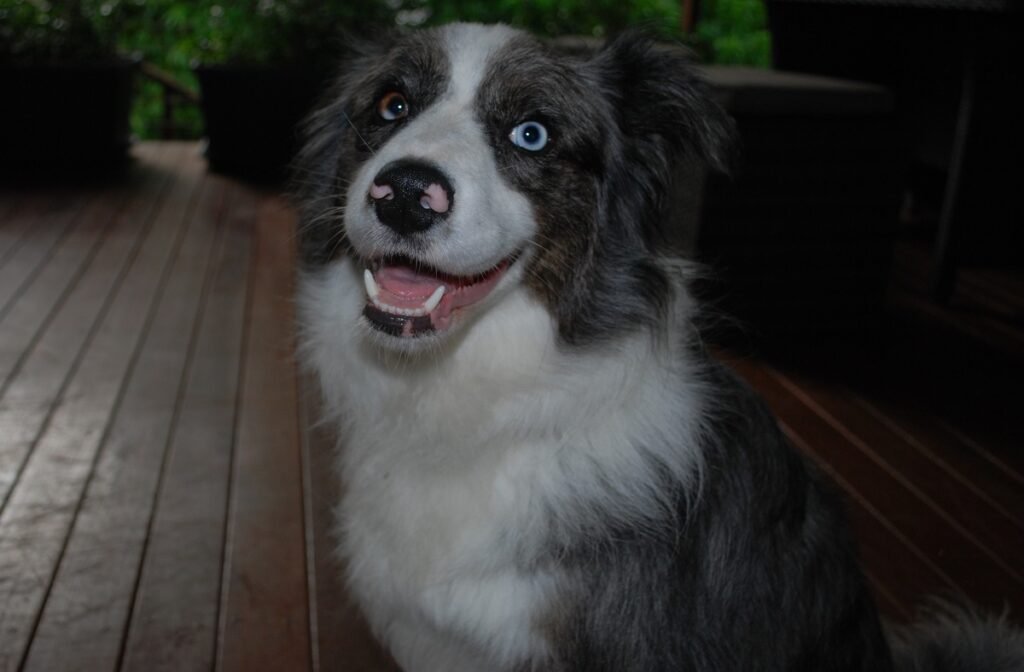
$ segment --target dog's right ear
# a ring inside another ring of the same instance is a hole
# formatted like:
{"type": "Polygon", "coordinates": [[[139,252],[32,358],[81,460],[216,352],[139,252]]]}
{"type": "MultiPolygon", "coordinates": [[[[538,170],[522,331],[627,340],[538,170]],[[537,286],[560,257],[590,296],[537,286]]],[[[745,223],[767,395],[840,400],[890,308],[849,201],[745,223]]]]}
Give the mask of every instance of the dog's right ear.
{"type": "Polygon", "coordinates": [[[358,138],[358,131],[353,127],[351,102],[360,84],[358,76],[370,70],[387,52],[388,39],[351,39],[344,40],[348,49],[340,64],[337,75],[299,128],[301,147],[290,167],[290,193],[299,212],[298,239],[300,260],[309,267],[321,266],[344,253],[347,243],[342,226],[348,166],[354,157],[350,156],[353,136],[358,138]]]}
{"type": "Polygon", "coordinates": [[[735,152],[733,121],[711,97],[709,87],[699,75],[691,52],[681,45],[658,43],[641,32],[628,31],[608,42],[591,60],[591,65],[607,99],[611,101],[610,109],[622,138],[617,159],[611,164],[617,171],[613,183],[626,186],[611,194],[610,210],[622,221],[633,219],[649,240],[659,240],[664,236],[662,209],[672,182],[675,167],[682,161],[695,159],[713,170],[730,172],[735,152]]]}
{"type": "Polygon", "coordinates": [[[620,127],[633,145],[638,144],[661,155],[672,156],[685,152],[695,155],[713,170],[730,172],[735,147],[733,122],[710,95],[710,88],[698,73],[692,52],[680,44],[658,43],[644,33],[630,30],[614,38],[597,54],[595,61],[600,69],[600,78],[608,93],[616,103],[620,127]]]}

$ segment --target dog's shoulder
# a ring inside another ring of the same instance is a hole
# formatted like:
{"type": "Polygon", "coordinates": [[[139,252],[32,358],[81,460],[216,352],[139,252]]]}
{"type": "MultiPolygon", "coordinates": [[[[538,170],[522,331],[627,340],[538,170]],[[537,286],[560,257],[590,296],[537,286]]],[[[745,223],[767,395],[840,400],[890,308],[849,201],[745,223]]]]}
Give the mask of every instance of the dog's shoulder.
{"type": "Polygon", "coordinates": [[[554,630],[563,669],[610,670],[744,669],[773,670],[889,670],[888,654],[869,594],[857,567],[853,544],[845,528],[839,501],[818,471],[790,445],[762,400],[729,370],[705,356],[703,368],[704,383],[711,400],[702,437],[702,469],[698,493],[677,491],[674,515],[661,519],[660,528],[624,528],[569,555],[577,566],[575,590],[568,594],[575,604],[563,604],[554,630]],[[781,622],[786,624],[787,637],[778,637],[781,622]]]}

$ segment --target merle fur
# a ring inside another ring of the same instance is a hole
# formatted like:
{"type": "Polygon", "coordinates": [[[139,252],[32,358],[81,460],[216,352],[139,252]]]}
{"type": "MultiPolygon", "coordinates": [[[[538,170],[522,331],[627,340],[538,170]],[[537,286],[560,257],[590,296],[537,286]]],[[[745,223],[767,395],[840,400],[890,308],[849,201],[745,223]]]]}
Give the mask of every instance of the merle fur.
{"type": "MultiPolygon", "coordinates": [[[[553,656],[546,668],[556,672],[649,672],[687,670],[886,672],[892,668],[889,652],[837,500],[822,476],[790,447],[762,402],[743,384],[704,353],[695,351],[711,401],[701,447],[703,463],[698,497],[662,469],[664,493],[674,493],[674,504],[640,527],[609,528],[551,539],[549,562],[568,572],[570,587],[537,622],[548,632],[553,656]]],[[[541,230],[527,281],[557,317],[560,335],[567,346],[583,346],[658,324],[670,298],[670,282],[653,260],[665,220],[664,203],[673,164],[689,154],[720,170],[729,166],[732,125],[710,98],[683,51],[660,47],[638,34],[626,34],[591,56],[566,57],[526,36],[509,44],[486,75],[475,114],[488,131],[503,176],[535,204],[541,230]],[[527,119],[541,120],[551,132],[550,146],[535,156],[521,152],[507,143],[508,128],[527,119]]],[[[324,265],[346,250],[340,216],[349,175],[394,131],[374,119],[374,101],[389,90],[399,90],[411,101],[411,119],[445,88],[445,57],[428,31],[359,55],[308,125],[308,143],[300,158],[297,184],[303,206],[301,248],[307,266],[324,265]]],[[[900,648],[902,660],[915,660],[915,670],[929,669],[941,656],[900,648]]],[[[978,649],[962,648],[966,671],[978,649]]]]}
{"type": "Polygon", "coordinates": [[[892,669],[888,650],[871,598],[857,565],[857,555],[835,495],[815,469],[789,447],[763,403],[728,371],[698,353],[706,362],[706,381],[714,392],[713,417],[702,447],[705,463],[699,498],[689,498],[677,487],[676,509],[638,533],[634,528],[607,530],[558,551],[559,563],[574,575],[575,591],[551,618],[559,647],[554,670],[588,672],[652,672],[686,670],[885,672],[892,669]]]}
{"type": "MultiPolygon", "coordinates": [[[[535,204],[541,229],[527,282],[557,316],[561,338],[568,344],[577,346],[606,341],[628,330],[660,323],[669,300],[669,280],[654,261],[662,227],[683,224],[666,221],[664,207],[672,166],[685,155],[694,155],[716,169],[726,168],[733,127],[727,116],[707,95],[707,85],[694,74],[690,54],[681,48],[663,48],[641,34],[631,31],[588,58],[571,58],[531,37],[523,36],[506,45],[486,73],[475,111],[487,132],[503,176],[535,204]],[[525,120],[537,120],[549,127],[550,145],[540,152],[526,152],[508,143],[508,129],[525,120]]],[[[409,122],[438,96],[446,84],[446,56],[424,30],[366,50],[351,61],[326,103],[308,122],[306,147],[297,163],[299,201],[304,205],[299,249],[306,264],[314,266],[327,263],[345,251],[341,219],[349,175],[400,126],[379,122],[375,102],[388,91],[401,91],[410,102],[409,122]]]]}
{"type": "Polygon", "coordinates": [[[539,253],[533,260],[527,282],[555,313],[563,341],[574,346],[609,340],[627,329],[657,324],[663,317],[670,293],[668,278],[653,261],[662,231],[666,217],[664,206],[672,167],[686,154],[697,156],[715,169],[725,169],[733,132],[729,118],[708,96],[706,84],[695,76],[688,51],[662,47],[635,31],[614,40],[590,58],[574,59],[525,36],[511,43],[493,63],[480,93],[477,114],[491,133],[492,144],[507,179],[535,203],[540,226],[539,253]],[[550,145],[539,153],[525,152],[509,145],[504,130],[526,119],[541,121],[549,129],[550,145]]]}

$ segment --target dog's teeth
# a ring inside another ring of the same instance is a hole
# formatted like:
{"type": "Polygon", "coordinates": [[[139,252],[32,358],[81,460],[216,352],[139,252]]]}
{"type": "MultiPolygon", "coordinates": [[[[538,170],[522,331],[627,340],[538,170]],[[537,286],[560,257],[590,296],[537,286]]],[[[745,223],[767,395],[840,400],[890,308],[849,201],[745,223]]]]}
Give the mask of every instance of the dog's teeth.
{"type": "Polygon", "coordinates": [[[445,285],[439,285],[428,299],[423,306],[424,314],[429,313],[435,309],[440,302],[445,292],[445,285]]]}
{"type": "Polygon", "coordinates": [[[364,284],[368,296],[376,303],[379,295],[379,290],[372,273],[369,269],[364,269],[364,284]]]}

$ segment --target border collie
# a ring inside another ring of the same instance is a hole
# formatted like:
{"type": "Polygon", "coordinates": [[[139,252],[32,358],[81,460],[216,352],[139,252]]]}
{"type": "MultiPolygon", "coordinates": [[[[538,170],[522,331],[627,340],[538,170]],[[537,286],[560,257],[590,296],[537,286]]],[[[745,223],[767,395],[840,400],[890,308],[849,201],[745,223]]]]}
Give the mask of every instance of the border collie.
{"type": "MultiPolygon", "coordinates": [[[[686,53],[630,33],[589,54],[571,54],[506,26],[453,25],[396,37],[362,51],[309,122],[307,144],[299,160],[303,270],[300,299],[305,360],[318,375],[329,413],[340,429],[341,543],[350,589],[377,635],[407,672],[426,671],[890,670],[891,654],[835,498],[821,477],[786,441],[756,395],[705,353],[693,324],[695,309],[685,287],[686,266],[662,249],[663,231],[673,225],[663,206],[674,165],[686,157],[720,168],[727,162],[730,121],[709,98],[686,53]]],[[[920,654],[974,663],[987,653],[990,666],[955,669],[1021,669],[1020,641],[1005,633],[971,649],[953,644],[920,654]]]]}

